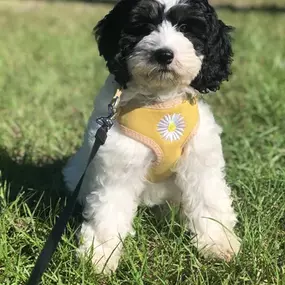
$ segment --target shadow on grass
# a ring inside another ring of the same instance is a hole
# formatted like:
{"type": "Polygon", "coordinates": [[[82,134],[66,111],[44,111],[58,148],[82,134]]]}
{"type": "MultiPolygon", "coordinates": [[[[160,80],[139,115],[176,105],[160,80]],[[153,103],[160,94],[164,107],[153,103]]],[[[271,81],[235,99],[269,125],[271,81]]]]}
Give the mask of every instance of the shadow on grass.
{"type": "MultiPolygon", "coordinates": [[[[15,201],[20,193],[24,199],[32,210],[37,206],[39,199],[41,202],[40,209],[36,212],[42,212],[38,216],[50,213],[50,209],[58,208],[58,202],[61,210],[65,201],[67,192],[63,181],[62,170],[67,161],[68,158],[65,158],[51,161],[47,163],[36,162],[32,162],[28,159],[24,158],[17,162],[5,149],[0,147],[0,171],[1,173],[0,180],[7,183],[9,190],[5,199],[9,202],[15,201]]],[[[155,207],[147,210],[148,218],[152,217],[150,223],[162,227],[166,225],[162,221],[165,214],[170,215],[170,214],[167,204],[163,207],[155,207]]],[[[82,209],[78,204],[73,215],[81,214],[82,209]]],[[[56,214],[54,210],[52,210],[52,213],[56,214]]]]}
{"type": "MultiPolygon", "coordinates": [[[[12,202],[21,194],[23,198],[27,203],[31,209],[34,209],[40,200],[40,206],[38,212],[37,210],[39,216],[45,216],[59,206],[61,209],[65,201],[65,186],[63,182],[61,171],[67,160],[67,158],[52,161],[48,163],[35,163],[25,159],[19,162],[15,161],[4,148],[0,148],[0,167],[1,175],[0,179],[4,182],[6,182],[9,188],[6,198],[8,202],[12,202]]],[[[81,209],[78,205],[75,210],[74,215],[77,216],[81,209]]]]}

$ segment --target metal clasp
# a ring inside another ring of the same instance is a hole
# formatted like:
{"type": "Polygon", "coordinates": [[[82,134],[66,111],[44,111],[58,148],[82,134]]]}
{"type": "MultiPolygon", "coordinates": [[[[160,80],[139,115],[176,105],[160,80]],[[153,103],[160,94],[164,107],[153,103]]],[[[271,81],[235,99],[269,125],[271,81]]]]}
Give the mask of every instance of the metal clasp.
{"type": "Polygon", "coordinates": [[[113,126],[115,117],[116,117],[117,113],[117,109],[119,105],[120,102],[121,90],[117,90],[116,94],[114,96],[111,101],[108,105],[108,116],[104,117],[100,117],[96,119],[97,124],[98,124],[101,126],[106,127],[109,129],[113,126]]]}

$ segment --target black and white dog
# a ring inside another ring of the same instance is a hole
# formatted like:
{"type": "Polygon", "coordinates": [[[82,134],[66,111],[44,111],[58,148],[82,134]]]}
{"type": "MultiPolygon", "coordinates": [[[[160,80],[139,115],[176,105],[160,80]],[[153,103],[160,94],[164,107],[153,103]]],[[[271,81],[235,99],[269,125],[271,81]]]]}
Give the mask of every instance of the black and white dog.
{"type": "MultiPolygon", "coordinates": [[[[118,120],[110,131],[106,144],[101,148],[88,170],[82,188],[81,200],[84,205],[84,216],[86,220],[82,225],[81,231],[82,243],[79,251],[84,253],[92,249],[93,260],[98,269],[116,270],[122,249],[122,240],[132,231],[132,222],[138,206],[142,204],[151,206],[170,201],[180,204],[189,229],[196,234],[195,244],[204,255],[230,260],[239,250],[240,243],[233,231],[236,221],[236,216],[231,205],[230,188],[226,185],[224,170],[225,165],[220,137],[221,131],[207,105],[199,100],[197,107],[199,118],[195,133],[186,140],[181,154],[171,169],[171,174],[165,180],[154,183],[146,179],[147,173],[157,159],[157,154],[152,147],[127,135],[122,130],[118,120]]],[[[125,107],[150,108],[155,105],[165,108],[169,102],[185,101],[189,96],[218,90],[222,81],[228,79],[233,54],[229,35],[231,28],[218,19],[214,10],[206,0],[121,0],[97,25],[94,30],[100,53],[106,61],[110,74],[96,99],[94,110],[90,118],[82,146],[64,169],[65,181],[71,192],[75,187],[86,166],[97,128],[96,118],[107,114],[107,106],[118,87],[123,88],[120,105],[125,107]]],[[[164,118],[157,126],[159,139],[169,145],[179,140],[188,122],[181,114],[175,113],[164,118]]],[[[137,118],[137,124],[147,124],[149,117],[137,118]]],[[[164,157],[173,155],[165,150],[164,157]]]]}

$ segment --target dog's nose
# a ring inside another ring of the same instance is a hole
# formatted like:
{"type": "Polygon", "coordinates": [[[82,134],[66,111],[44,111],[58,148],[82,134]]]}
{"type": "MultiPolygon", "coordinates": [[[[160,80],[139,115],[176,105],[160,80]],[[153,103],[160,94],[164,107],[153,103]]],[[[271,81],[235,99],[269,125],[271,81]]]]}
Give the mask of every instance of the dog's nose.
{"type": "Polygon", "coordinates": [[[173,60],[174,56],[173,51],[169,50],[171,49],[163,48],[159,48],[161,49],[157,49],[154,53],[154,57],[156,61],[160,64],[170,64],[173,60]]]}

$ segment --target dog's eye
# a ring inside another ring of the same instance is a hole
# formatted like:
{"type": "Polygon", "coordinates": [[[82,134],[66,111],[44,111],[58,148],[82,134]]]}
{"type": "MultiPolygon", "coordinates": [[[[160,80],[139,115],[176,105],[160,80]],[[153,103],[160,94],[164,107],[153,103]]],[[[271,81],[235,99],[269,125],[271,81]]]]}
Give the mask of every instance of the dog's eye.
{"type": "Polygon", "coordinates": [[[187,32],[187,25],[185,24],[183,24],[179,26],[179,31],[183,33],[187,32]]]}

